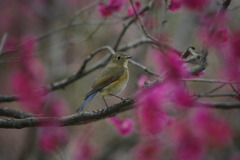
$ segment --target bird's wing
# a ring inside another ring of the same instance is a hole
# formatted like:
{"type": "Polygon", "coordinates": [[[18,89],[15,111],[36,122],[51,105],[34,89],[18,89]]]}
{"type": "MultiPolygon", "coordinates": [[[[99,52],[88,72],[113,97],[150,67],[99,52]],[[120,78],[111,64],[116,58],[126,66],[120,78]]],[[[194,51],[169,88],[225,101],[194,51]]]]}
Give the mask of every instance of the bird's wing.
{"type": "Polygon", "coordinates": [[[99,76],[94,82],[91,89],[88,93],[86,97],[89,97],[87,96],[94,92],[99,91],[110,84],[119,79],[124,73],[124,68],[122,67],[114,66],[110,67],[111,66],[107,67],[103,70],[99,76]]]}

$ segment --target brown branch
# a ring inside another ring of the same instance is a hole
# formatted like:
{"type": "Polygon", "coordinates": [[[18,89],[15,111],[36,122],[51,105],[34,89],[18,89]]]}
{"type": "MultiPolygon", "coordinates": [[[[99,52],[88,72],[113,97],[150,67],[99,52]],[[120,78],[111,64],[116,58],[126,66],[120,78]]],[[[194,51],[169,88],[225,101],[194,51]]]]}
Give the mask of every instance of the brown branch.
{"type": "MultiPolygon", "coordinates": [[[[131,109],[133,109],[134,103],[133,99],[129,98],[124,100],[117,104],[111,106],[107,108],[101,110],[89,112],[82,112],[73,114],[68,116],[60,117],[32,117],[21,119],[0,119],[0,128],[12,128],[18,129],[30,127],[45,127],[54,126],[58,127],[63,126],[67,126],[80,125],[89,123],[93,122],[113,116],[131,109]]],[[[210,108],[223,109],[229,110],[230,109],[240,109],[240,103],[212,103],[200,102],[202,105],[210,107],[210,108]]]]}
{"type": "Polygon", "coordinates": [[[130,109],[133,108],[133,100],[131,99],[125,99],[125,100],[119,103],[107,108],[101,110],[89,112],[85,112],[77,113],[71,115],[58,118],[59,117],[32,117],[21,119],[0,119],[0,128],[17,128],[19,129],[29,127],[34,127],[55,126],[62,126],[79,125],[88,123],[100,120],[105,118],[110,117],[130,109]]]}
{"type": "Polygon", "coordinates": [[[25,118],[32,117],[35,115],[28,113],[24,112],[11,109],[3,107],[1,107],[0,110],[0,118],[1,116],[8,117],[16,118],[20,119],[25,118]]]}

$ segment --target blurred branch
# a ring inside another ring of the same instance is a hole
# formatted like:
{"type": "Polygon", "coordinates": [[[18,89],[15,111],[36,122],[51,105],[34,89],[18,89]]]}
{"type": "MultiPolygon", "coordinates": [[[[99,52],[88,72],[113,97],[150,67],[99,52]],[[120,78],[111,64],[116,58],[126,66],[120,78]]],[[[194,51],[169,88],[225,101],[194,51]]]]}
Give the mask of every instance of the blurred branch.
{"type": "MultiPolygon", "coordinates": [[[[30,127],[42,127],[57,126],[55,127],[63,126],[67,126],[80,125],[89,123],[93,122],[113,116],[131,109],[133,109],[134,103],[133,99],[129,98],[118,103],[104,109],[99,110],[90,112],[82,112],[73,114],[68,116],[60,117],[31,117],[20,119],[0,119],[0,128],[16,128],[18,129],[30,127]]],[[[222,109],[240,109],[240,103],[210,103],[200,102],[200,104],[207,106],[211,108],[222,109]]]]}
{"type": "Polygon", "coordinates": [[[155,42],[148,38],[143,38],[145,37],[142,38],[137,40],[129,43],[123,46],[120,46],[118,50],[123,52],[128,50],[129,49],[134,48],[142,44],[152,44],[157,45],[155,42]]]}
{"type": "Polygon", "coordinates": [[[88,123],[100,120],[109,117],[113,116],[117,114],[133,108],[133,100],[131,99],[125,99],[119,103],[107,108],[101,110],[89,112],[84,112],[76,113],[71,115],[58,118],[59,117],[32,117],[21,119],[0,119],[0,128],[17,128],[19,129],[29,127],[34,127],[55,126],[60,126],[56,124],[60,124],[61,127],[62,126],[79,125],[88,123]]]}
{"type": "Polygon", "coordinates": [[[16,118],[20,119],[25,118],[32,117],[35,115],[28,113],[27,113],[20,111],[15,110],[3,107],[1,107],[0,110],[0,118],[1,116],[8,117],[16,118]]]}
{"type": "Polygon", "coordinates": [[[233,98],[237,96],[237,94],[199,94],[195,96],[200,97],[210,97],[208,98],[217,97],[233,97],[233,98]]]}
{"type": "Polygon", "coordinates": [[[222,5],[222,10],[226,10],[230,4],[231,2],[231,0],[225,0],[222,5]]]}
{"type": "Polygon", "coordinates": [[[119,46],[120,42],[122,39],[128,28],[138,19],[138,15],[140,15],[151,8],[153,1],[151,1],[153,0],[149,1],[149,3],[144,7],[136,14],[135,15],[127,24],[125,24],[117,39],[117,40],[113,48],[115,50],[117,50],[118,46],[119,46]]]}
{"type": "Polygon", "coordinates": [[[14,95],[0,95],[0,103],[3,102],[12,102],[17,100],[17,97],[14,95]]]}
{"type": "Polygon", "coordinates": [[[89,61],[97,54],[102,51],[107,49],[108,50],[113,54],[115,53],[111,47],[107,46],[104,46],[100,48],[91,53],[84,61],[81,67],[78,71],[78,72],[73,75],[66,78],[58,82],[55,82],[50,85],[50,90],[55,90],[63,88],[79,79],[89,73],[100,67],[104,66],[102,65],[101,64],[93,68],[89,69],[85,71],[86,66],[89,61]]]}
{"type": "Polygon", "coordinates": [[[147,73],[151,75],[153,75],[157,77],[159,77],[159,74],[156,73],[152,71],[145,66],[133,60],[129,60],[130,63],[140,68],[147,73]]]}
{"type": "MultiPolygon", "coordinates": [[[[133,9],[136,19],[137,18],[141,28],[146,37],[159,44],[160,46],[160,42],[150,35],[146,30],[139,15],[136,10],[134,4],[132,0],[129,0],[133,9]]],[[[153,4],[153,1],[150,1],[149,4],[150,8],[153,4]]]]}
{"type": "Polygon", "coordinates": [[[6,41],[7,37],[8,34],[6,33],[4,33],[1,40],[0,45],[0,56],[2,53],[2,51],[6,41]]]}
{"type": "Polygon", "coordinates": [[[162,13],[161,24],[160,28],[160,32],[164,31],[163,30],[165,25],[166,25],[167,21],[166,16],[167,16],[168,6],[168,0],[164,0],[163,3],[164,3],[162,13]]]}
{"type": "Polygon", "coordinates": [[[223,80],[211,79],[197,78],[193,78],[189,79],[183,79],[181,80],[195,82],[211,83],[219,83],[230,84],[228,83],[235,84],[239,84],[240,82],[238,81],[231,81],[223,80]]]}

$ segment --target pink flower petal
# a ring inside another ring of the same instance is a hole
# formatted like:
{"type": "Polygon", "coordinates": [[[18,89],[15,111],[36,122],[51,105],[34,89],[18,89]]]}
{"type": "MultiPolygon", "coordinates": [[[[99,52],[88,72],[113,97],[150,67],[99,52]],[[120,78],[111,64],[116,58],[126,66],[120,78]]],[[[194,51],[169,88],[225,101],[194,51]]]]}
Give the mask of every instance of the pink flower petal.
{"type": "Polygon", "coordinates": [[[133,158],[136,160],[156,160],[160,158],[160,152],[161,154],[160,148],[161,150],[160,144],[157,139],[146,139],[144,140],[143,140],[138,144],[134,147],[133,152],[133,158]]]}
{"type": "Polygon", "coordinates": [[[153,50],[152,56],[154,63],[155,61],[156,66],[160,73],[164,73],[165,75],[165,79],[169,80],[170,81],[177,81],[182,78],[188,77],[189,73],[183,64],[184,64],[180,56],[181,54],[176,50],[172,49],[168,49],[164,52],[163,52],[159,50],[153,50]]]}
{"type": "Polygon", "coordinates": [[[113,123],[115,128],[118,132],[119,134],[123,136],[131,134],[133,130],[133,122],[132,120],[127,118],[128,119],[120,119],[116,117],[112,117],[108,118],[109,121],[113,123]]]}
{"type": "Polygon", "coordinates": [[[229,142],[231,138],[231,132],[230,127],[224,120],[219,117],[215,116],[208,108],[207,110],[205,106],[204,108],[200,108],[191,113],[191,116],[189,120],[190,121],[192,125],[191,127],[198,126],[193,130],[195,134],[196,135],[200,138],[203,143],[208,144],[212,146],[218,146],[218,147],[225,144],[229,142]]]}
{"type": "Polygon", "coordinates": [[[123,4],[123,0],[108,0],[108,2],[109,3],[105,4],[102,2],[99,3],[99,7],[98,8],[99,13],[104,17],[105,17],[109,16],[115,12],[117,12],[122,8],[123,4]]]}
{"type": "Polygon", "coordinates": [[[45,152],[52,152],[56,150],[60,145],[66,144],[66,143],[68,139],[68,132],[64,129],[66,128],[54,127],[45,127],[40,129],[39,134],[38,144],[40,149],[45,152]]]}
{"type": "Polygon", "coordinates": [[[144,88],[145,84],[146,80],[147,82],[148,77],[145,75],[141,75],[137,82],[139,88],[144,88]]]}
{"type": "Polygon", "coordinates": [[[73,157],[74,160],[88,160],[93,158],[97,153],[98,152],[96,146],[90,143],[89,140],[85,140],[81,137],[78,137],[75,141],[76,143],[74,144],[73,157]]]}
{"type": "Polygon", "coordinates": [[[181,8],[182,6],[182,2],[183,4],[182,0],[171,0],[170,3],[169,7],[167,8],[171,11],[175,11],[181,8]]]}
{"type": "Polygon", "coordinates": [[[155,134],[159,132],[170,123],[170,119],[166,113],[161,109],[164,99],[164,95],[159,93],[162,92],[161,87],[162,86],[155,86],[150,88],[149,88],[137,95],[136,100],[137,104],[136,106],[136,110],[135,110],[138,122],[140,132],[144,134],[155,134]]]}
{"type": "Polygon", "coordinates": [[[204,9],[210,2],[210,0],[182,0],[183,4],[188,8],[192,10],[197,10],[197,11],[201,10],[200,11],[204,9]]]}
{"type": "Polygon", "coordinates": [[[136,11],[137,12],[141,11],[140,10],[140,1],[137,1],[134,3],[134,8],[132,7],[131,5],[127,10],[128,17],[129,16],[134,16],[135,14],[135,12],[136,11]],[[134,12],[134,9],[135,7],[135,10],[135,11],[134,12]]]}

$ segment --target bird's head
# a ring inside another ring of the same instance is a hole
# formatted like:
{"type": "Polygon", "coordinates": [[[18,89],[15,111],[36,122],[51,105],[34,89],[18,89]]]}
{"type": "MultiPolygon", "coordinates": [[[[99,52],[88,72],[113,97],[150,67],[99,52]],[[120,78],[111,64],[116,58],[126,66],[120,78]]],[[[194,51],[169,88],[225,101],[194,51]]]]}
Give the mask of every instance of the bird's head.
{"type": "Polygon", "coordinates": [[[117,52],[113,55],[112,56],[110,62],[111,63],[119,65],[126,67],[127,67],[128,61],[129,58],[130,60],[131,56],[129,56],[122,52],[117,52]]]}

